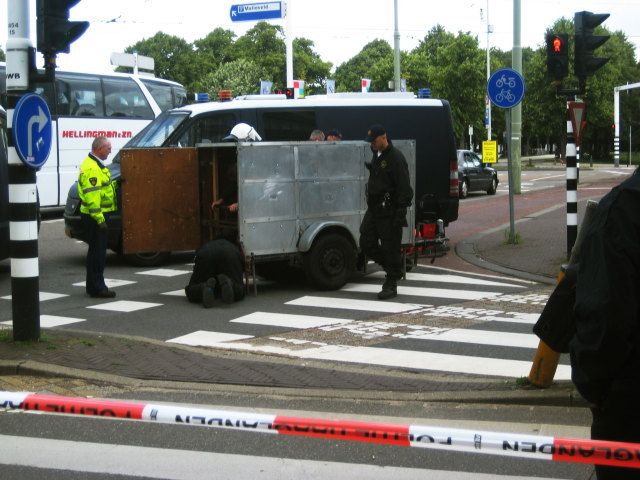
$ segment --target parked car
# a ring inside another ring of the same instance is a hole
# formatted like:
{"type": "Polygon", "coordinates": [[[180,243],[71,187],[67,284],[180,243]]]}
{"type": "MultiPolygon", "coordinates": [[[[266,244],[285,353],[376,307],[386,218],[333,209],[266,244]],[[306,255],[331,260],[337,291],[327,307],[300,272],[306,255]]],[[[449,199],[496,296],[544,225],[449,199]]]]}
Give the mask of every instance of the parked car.
{"type": "Polygon", "coordinates": [[[466,198],[469,192],[484,191],[490,195],[496,194],[499,181],[496,170],[483,164],[481,160],[476,153],[468,150],[458,150],[458,166],[459,194],[460,198],[466,198]]]}

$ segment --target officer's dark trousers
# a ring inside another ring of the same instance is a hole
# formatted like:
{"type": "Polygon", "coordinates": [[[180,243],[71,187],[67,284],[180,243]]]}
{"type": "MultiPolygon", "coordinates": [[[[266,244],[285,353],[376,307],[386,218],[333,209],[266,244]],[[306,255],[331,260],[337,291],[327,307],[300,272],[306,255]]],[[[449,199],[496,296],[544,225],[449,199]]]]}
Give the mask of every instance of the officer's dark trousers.
{"type": "MultiPolygon", "coordinates": [[[[101,291],[107,289],[104,279],[104,272],[106,260],[107,238],[107,232],[100,231],[97,223],[89,214],[81,214],[81,218],[87,235],[88,249],[86,260],[86,292],[90,295],[96,294],[101,291]]],[[[103,214],[107,223],[108,221],[108,214],[103,214]]]]}
{"type": "MultiPolygon", "coordinates": [[[[592,409],[593,420],[591,430],[592,439],[640,443],[640,410],[637,404],[638,400],[638,391],[633,392],[611,392],[600,407],[592,409]]],[[[627,480],[640,478],[640,469],[601,466],[597,464],[595,468],[598,480],[627,480]]]]}
{"type": "Polygon", "coordinates": [[[402,261],[401,250],[402,227],[394,226],[393,221],[393,216],[388,214],[381,216],[374,215],[370,209],[365,214],[360,229],[360,247],[366,255],[380,265],[385,270],[388,280],[396,281],[402,277],[401,259],[402,261]]]}

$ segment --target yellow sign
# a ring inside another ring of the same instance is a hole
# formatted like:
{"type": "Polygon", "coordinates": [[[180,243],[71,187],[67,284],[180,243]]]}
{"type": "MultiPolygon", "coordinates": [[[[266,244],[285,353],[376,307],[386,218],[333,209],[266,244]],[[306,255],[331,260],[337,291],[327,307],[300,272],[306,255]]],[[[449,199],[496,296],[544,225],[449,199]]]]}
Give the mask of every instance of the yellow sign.
{"type": "Polygon", "coordinates": [[[496,163],[498,158],[497,155],[497,141],[482,141],[482,163],[496,163]]]}

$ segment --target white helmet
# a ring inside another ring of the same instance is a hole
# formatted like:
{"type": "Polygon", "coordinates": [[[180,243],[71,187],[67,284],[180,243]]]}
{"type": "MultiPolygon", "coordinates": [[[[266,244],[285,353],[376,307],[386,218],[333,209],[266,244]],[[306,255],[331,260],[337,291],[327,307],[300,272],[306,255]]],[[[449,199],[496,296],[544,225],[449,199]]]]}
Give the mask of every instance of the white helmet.
{"type": "Polygon", "coordinates": [[[261,141],[262,139],[253,127],[248,124],[244,123],[239,123],[234,126],[230,132],[230,134],[222,139],[224,141],[261,141]]]}

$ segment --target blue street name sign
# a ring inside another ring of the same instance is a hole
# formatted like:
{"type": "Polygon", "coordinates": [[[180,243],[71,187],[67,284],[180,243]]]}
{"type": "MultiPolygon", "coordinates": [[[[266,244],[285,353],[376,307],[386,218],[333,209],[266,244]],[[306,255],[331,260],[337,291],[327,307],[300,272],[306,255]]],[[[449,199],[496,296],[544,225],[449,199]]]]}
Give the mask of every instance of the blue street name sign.
{"type": "Polygon", "coordinates": [[[47,160],[51,149],[52,139],[52,125],[50,112],[46,103],[42,97],[34,93],[28,93],[19,100],[14,112],[12,133],[17,153],[25,165],[34,168],[40,168],[47,160]]]}
{"type": "Polygon", "coordinates": [[[501,108],[506,109],[516,106],[523,98],[525,91],[525,83],[523,78],[518,71],[508,68],[502,68],[493,73],[487,83],[487,93],[492,102],[497,106],[501,108]]]}
{"type": "Polygon", "coordinates": [[[254,21],[272,19],[278,19],[283,18],[283,10],[281,1],[277,1],[275,2],[270,2],[247,4],[242,4],[232,5],[230,11],[230,17],[232,22],[245,21],[254,21]]]}

